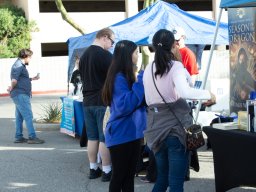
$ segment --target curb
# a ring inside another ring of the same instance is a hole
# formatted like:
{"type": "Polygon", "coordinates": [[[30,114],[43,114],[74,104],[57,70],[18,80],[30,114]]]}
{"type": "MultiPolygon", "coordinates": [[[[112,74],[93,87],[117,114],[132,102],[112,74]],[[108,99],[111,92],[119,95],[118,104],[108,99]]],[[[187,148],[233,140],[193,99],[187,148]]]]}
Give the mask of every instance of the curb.
{"type": "MultiPolygon", "coordinates": [[[[66,93],[67,95],[67,90],[50,90],[48,91],[32,91],[32,95],[41,95],[56,94],[60,94],[60,93],[65,95],[66,93]]],[[[8,93],[0,93],[0,97],[8,97],[11,95],[8,93]]]]}
{"type": "Polygon", "coordinates": [[[60,130],[60,123],[34,123],[35,130],[38,131],[55,131],[60,130]]]}
{"type": "MultiPolygon", "coordinates": [[[[36,131],[60,131],[60,123],[39,123],[33,122],[34,127],[36,131]]],[[[26,126],[24,122],[24,126],[26,129],[26,126]]]]}

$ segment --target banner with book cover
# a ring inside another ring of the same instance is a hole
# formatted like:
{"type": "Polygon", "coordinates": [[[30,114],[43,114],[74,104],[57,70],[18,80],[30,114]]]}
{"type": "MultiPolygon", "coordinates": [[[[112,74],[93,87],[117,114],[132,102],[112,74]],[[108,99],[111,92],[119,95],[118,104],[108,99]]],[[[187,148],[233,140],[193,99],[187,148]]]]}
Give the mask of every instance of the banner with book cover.
{"type": "Polygon", "coordinates": [[[256,7],[248,7],[244,8],[228,8],[228,17],[229,39],[230,61],[230,112],[246,111],[246,101],[249,97],[250,92],[256,90],[256,33],[256,7]]]}

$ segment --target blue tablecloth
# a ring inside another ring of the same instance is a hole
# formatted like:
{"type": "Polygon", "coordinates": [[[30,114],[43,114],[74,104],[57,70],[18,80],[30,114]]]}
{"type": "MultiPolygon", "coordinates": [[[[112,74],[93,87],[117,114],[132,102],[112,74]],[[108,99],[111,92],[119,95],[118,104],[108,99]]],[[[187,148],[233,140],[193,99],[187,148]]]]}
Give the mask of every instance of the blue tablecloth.
{"type": "Polygon", "coordinates": [[[83,102],[81,101],[74,100],[73,105],[74,103],[74,107],[75,123],[75,129],[76,135],[77,133],[80,137],[82,134],[83,128],[85,123],[84,122],[84,117],[83,106],[83,102]]]}
{"type": "MultiPolygon", "coordinates": [[[[83,106],[83,102],[81,101],[76,100],[72,99],[73,101],[74,118],[75,131],[75,135],[81,136],[82,134],[83,129],[84,125],[84,117],[83,106]]],[[[67,97],[63,96],[61,97],[60,97],[63,103],[64,98],[65,98],[67,97]]],[[[63,117],[62,115],[62,119],[63,121],[63,117]]],[[[65,109],[66,108],[62,109],[65,110],[65,109]]]]}

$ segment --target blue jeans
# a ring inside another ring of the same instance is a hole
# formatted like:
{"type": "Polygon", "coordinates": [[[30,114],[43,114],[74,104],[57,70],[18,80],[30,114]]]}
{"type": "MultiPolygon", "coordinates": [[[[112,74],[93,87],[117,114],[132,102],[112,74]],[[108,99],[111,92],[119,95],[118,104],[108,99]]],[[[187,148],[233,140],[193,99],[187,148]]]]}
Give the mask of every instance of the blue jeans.
{"type": "Polygon", "coordinates": [[[84,115],[86,131],[88,139],[89,140],[104,142],[105,142],[105,139],[103,131],[103,120],[106,109],[106,107],[102,106],[84,106],[84,115]]]}
{"type": "Polygon", "coordinates": [[[187,170],[188,162],[188,151],[185,151],[185,147],[181,144],[178,138],[173,136],[168,136],[163,142],[161,147],[158,152],[156,152],[155,156],[157,167],[157,180],[153,188],[152,192],[165,192],[169,185],[169,192],[183,192],[183,188],[184,180],[187,170]]]}
{"type": "Polygon", "coordinates": [[[15,108],[16,126],[16,133],[15,138],[18,139],[22,138],[23,136],[23,120],[25,120],[26,126],[28,130],[29,138],[35,138],[36,136],[33,124],[33,116],[31,107],[30,96],[29,96],[25,94],[20,94],[16,96],[12,98],[12,99],[15,104],[15,108]]]}

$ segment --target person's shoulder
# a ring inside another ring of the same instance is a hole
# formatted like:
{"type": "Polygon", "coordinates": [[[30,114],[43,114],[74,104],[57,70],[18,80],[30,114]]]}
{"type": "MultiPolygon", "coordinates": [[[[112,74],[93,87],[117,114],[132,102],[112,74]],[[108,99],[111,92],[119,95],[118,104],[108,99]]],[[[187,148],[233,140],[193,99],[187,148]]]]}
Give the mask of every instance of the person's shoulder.
{"type": "Polygon", "coordinates": [[[185,46],[184,48],[183,48],[185,52],[189,54],[194,55],[193,51],[189,48],[185,46]]]}
{"type": "Polygon", "coordinates": [[[124,74],[120,72],[116,74],[116,80],[123,80],[121,79],[125,80],[124,79],[126,80],[126,78],[124,74]]]}
{"type": "Polygon", "coordinates": [[[12,68],[19,68],[23,67],[23,65],[20,59],[17,59],[12,66],[12,68]]]}
{"type": "Polygon", "coordinates": [[[127,87],[128,83],[128,82],[124,74],[120,72],[116,74],[114,83],[115,85],[115,87],[120,87],[118,88],[123,87],[127,87]]]}
{"type": "Polygon", "coordinates": [[[150,72],[151,74],[151,68],[153,64],[152,62],[148,64],[144,70],[144,76],[145,74],[145,73],[149,73],[150,72]]]}
{"type": "Polygon", "coordinates": [[[179,61],[172,60],[172,68],[175,69],[184,68],[184,65],[179,61]]]}
{"type": "Polygon", "coordinates": [[[104,55],[106,57],[107,56],[108,57],[112,57],[112,55],[109,51],[102,48],[102,47],[95,45],[93,45],[91,46],[94,51],[101,55],[104,55]]]}
{"type": "Polygon", "coordinates": [[[97,52],[102,51],[103,48],[99,47],[101,46],[94,45],[90,45],[85,51],[84,53],[87,54],[91,54],[91,52],[97,52]]]}

